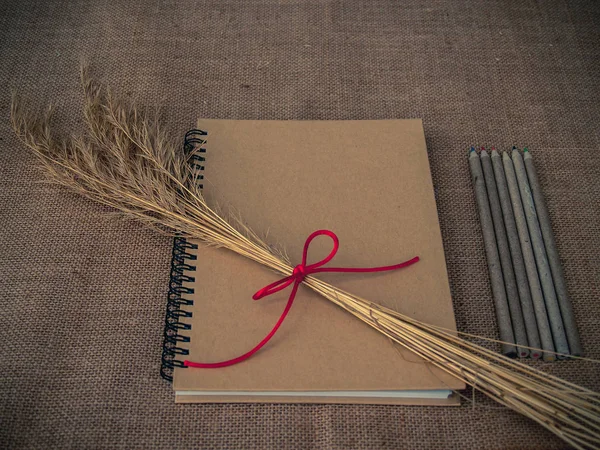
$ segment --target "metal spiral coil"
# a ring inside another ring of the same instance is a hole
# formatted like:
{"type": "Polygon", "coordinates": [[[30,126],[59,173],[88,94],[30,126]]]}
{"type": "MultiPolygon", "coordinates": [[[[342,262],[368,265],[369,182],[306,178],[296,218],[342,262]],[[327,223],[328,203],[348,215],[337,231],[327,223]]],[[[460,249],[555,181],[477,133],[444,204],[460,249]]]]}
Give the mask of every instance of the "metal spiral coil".
{"type": "MultiPolygon", "coordinates": [[[[191,325],[185,322],[186,318],[192,317],[192,313],[181,307],[193,305],[193,300],[185,299],[183,295],[194,293],[194,289],[184,286],[184,283],[195,281],[195,277],[189,274],[196,270],[196,266],[190,263],[198,258],[188,250],[195,250],[198,246],[189,242],[184,237],[178,236],[174,238],[171,265],[169,288],[165,320],[161,368],[160,373],[163,378],[169,381],[173,381],[173,371],[175,367],[185,367],[178,357],[188,355],[190,350],[181,346],[182,343],[190,343],[190,337],[180,333],[191,329],[191,325]]],[[[193,128],[185,134],[183,148],[185,154],[189,155],[188,162],[195,171],[194,182],[198,183],[198,187],[202,188],[203,174],[205,157],[200,154],[206,153],[206,149],[201,147],[206,141],[203,136],[207,136],[207,132],[193,128]]]]}

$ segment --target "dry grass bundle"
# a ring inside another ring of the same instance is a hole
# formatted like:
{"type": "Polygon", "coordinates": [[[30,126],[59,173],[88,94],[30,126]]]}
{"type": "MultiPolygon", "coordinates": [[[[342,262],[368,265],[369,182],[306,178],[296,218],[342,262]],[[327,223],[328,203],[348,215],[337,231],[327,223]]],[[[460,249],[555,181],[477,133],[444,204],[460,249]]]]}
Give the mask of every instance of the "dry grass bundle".
{"type": "MultiPolygon", "coordinates": [[[[56,142],[52,136],[49,123],[50,114],[34,115],[25,110],[15,97],[12,106],[12,125],[17,135],[36,155],[48,179],[88,198],[111,207],[128,218],[134,218],[162,232],[183,234],[212,246],[224,247],[286,276],[292,273],[293,267],[284,255],[276,252],[239,221],[231,223],[207,205],[194,180],[197,174],[188,161],[191,155],[185,155],[168,139],[156,120],[117,98],[92,81],[84,69],[82,79],[85,95],[84,117],[89,130],[85,138],[74,138],[67,142],[56,142]]],[[[330,301],[430,363],[462,380],[498,402],[534,420],[576,448],[591,448],[600,446],[600,403],[596,393],[508,358],[456,336],[453,332],[426,324],[338,289],[312,276],[307,276],[304,283],[330,301]]]]}

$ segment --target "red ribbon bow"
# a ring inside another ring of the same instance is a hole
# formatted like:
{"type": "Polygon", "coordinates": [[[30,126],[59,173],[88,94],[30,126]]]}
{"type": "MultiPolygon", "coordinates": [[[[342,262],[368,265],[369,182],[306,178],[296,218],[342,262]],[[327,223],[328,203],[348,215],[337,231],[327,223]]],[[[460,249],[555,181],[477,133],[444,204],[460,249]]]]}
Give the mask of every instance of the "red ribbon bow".
{"type": "Polygon", "coordinates": [[[200,363],[188,361],[184,361],[184,366],[190,367],[207,368],[218,368],[230,366],[243,361],[249,358],[263,347],[275,334],[285,319],[294,301],[298,288],[307,276],[317,273],[326,272],[361,272],[359,273],[389,271],[399,269],[415,263],[420,260],[418,256],[396,265],[368,268],[323,268],[322,266],[326,264],[333,259],[337,252],[339,247],[339,239],[332,231],[326,230],[317,230],[308,237],[304,245],[302,260],[301,264],[297,265],[294,269],[291,275],[281,279],[264,287],[254,294],[252,298],[258,300],[264,297],[280,291],[292,284],[294,284],[285,308],[274,327],[264,339],[252,349],[246,353],[233,359],[215,363],[200,363]],[[320,261],[307,265],[307,255],[310,244],[314,238],[322,235],[330,237],[333,241],[333,248],[329,255],[320,261]]]}

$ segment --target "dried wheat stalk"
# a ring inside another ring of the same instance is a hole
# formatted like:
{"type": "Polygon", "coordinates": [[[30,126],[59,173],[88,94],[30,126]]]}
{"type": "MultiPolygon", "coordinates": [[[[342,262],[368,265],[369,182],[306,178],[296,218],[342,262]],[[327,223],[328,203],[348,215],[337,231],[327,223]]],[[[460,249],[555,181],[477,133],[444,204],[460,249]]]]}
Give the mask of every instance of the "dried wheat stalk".
{"type": "MultiPolygon", "coordinates": [[[[206,204],[201,192],[193,181],[197,174],[187,161],[190,155],[185,155],[174,146],[155,119],[116,97],[93,81],[83,69],[82,80],[85,96],[84,118],[89,130],[85,137],[76,137],[67,142],[55,142],[50,129],[50,111],[42,115],[33,114],[25,110],[17,98],[13,98],[11,113],[12,127],[23,143],[32,150],[49,180],[95,201],[113,208],[127,218],[133,218],[161,232],[182,234],[211,246],[224,247],[286,276],[292,274],[293,268],[286,256],[275,251],[239,221],[231,223],[206,204]]],[[[304,283],[330,301],[420,357],[477,389],[498,402],[534,420],[576,448],[600,447],[600,404],[597,393],[527,366],[456,336],[452,331],[426,324],[336,288],[312,276],[307,276],[304,283]]]]}

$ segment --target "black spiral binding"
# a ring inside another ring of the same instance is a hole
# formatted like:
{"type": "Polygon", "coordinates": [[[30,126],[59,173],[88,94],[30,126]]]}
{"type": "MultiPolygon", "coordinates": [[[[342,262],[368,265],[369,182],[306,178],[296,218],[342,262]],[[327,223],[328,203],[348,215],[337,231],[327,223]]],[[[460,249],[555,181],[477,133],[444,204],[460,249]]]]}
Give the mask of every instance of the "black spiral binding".
{"type": "MultiPolygon", "coordinates": [[[[183,237],[174,237],[169,287],[165,322],[161,369],[160,373],[163,378],[169,381],[173,381],[173,371],[176,366],[184,369],[183,360],[177,358],[190,354],[188,350],[180,345],[191,341],[184,331],[191,330],[191,325],[182,320],[191,317],[192,313],[183,309],[182,306],[193,305],[193,301],[181,297],[185,294],[193,294],[195,289],[182,286],[186,282],[195,282],[195,277],[190,276],[189,272],[195,271],[196,265],[189,264],[198,258],[188,251],[197,249],[197,245],[189,242],[183,237]]],[[[197,172],[194,181],[200,188],[204,187],[201,183],[205,159],[200,153],[206,153],[205,149],[201,147],[206,141],[202,136],[206,136],[207,132],[193,128],[185,134],[183,146],[183,150],[188,157],[188,161],[197,172]]]]}

